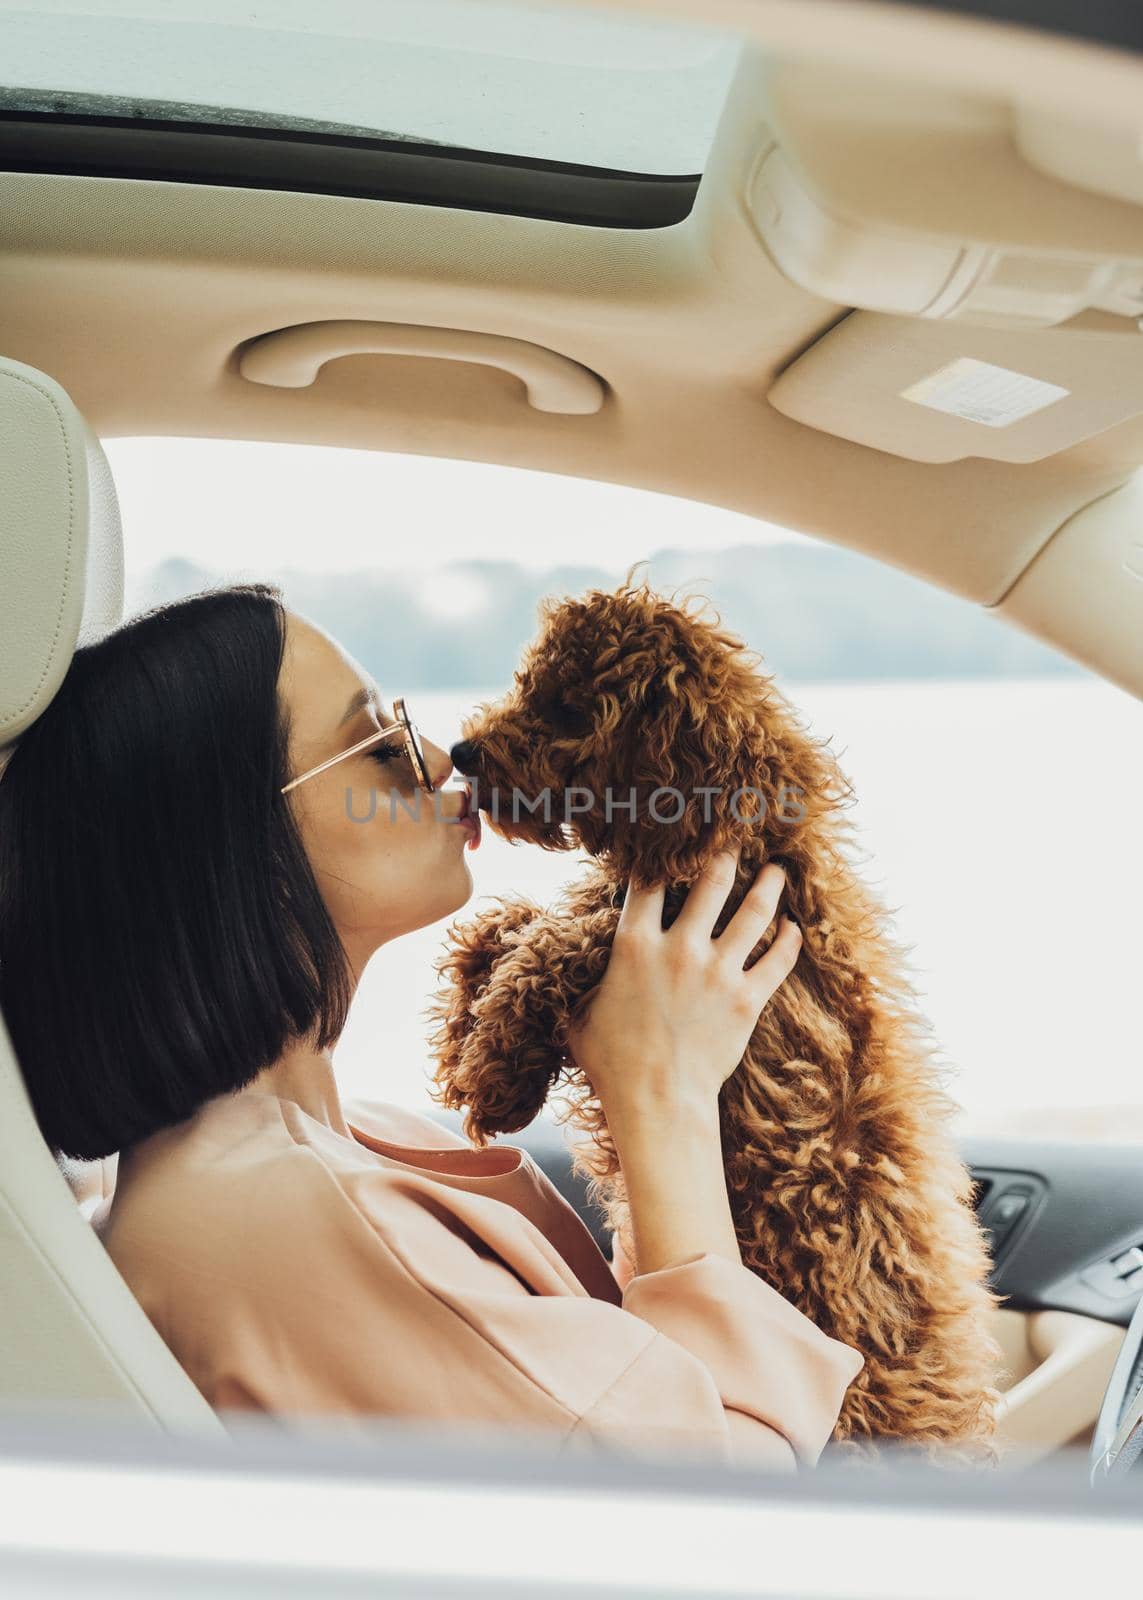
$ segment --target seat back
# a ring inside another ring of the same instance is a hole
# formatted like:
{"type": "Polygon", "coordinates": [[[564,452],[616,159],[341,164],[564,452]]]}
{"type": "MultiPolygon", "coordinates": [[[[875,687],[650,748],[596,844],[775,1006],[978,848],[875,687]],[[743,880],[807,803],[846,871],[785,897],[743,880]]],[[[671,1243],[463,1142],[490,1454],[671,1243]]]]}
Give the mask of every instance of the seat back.
{"type": "MultiPolygon", "coordinates": [[[[137,1419],[173,1432],[224,1432],[222,1423],[171,1354],[121,1278],[88,1221],[94,1185],[114,1183],[114,1161],[58,1166],[39,1131],[6,1027],[0,1019],[0,1411],[75,1413],[80,1410],[137,1419]]],[[[0,357],[0,776],[15,741],[51,701],[66,673],[76,646],[91,642],[121,620],[123,604],[122,542],[113,480],[99,442],[59,384],[33,368],[0,357]]]]}

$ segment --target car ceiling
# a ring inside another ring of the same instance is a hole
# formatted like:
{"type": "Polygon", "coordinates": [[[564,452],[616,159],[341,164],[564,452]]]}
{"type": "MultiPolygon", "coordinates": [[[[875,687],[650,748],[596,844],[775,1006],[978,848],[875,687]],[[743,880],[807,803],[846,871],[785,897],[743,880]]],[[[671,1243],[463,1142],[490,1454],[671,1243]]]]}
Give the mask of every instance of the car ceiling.
{"type": "MultiPolygon", "coordinates": [[[[1143,576],[1134,475],[1143,454],[1143,342],[1133,322],[1094,311],[1053,329],[887,316],[795,281],[766,248],[747,200],[760,151],[780,140],[783,93],[857,87],[856,107],[907,98],[984,112],[959,185],[988,199],[1017,114],[1058,119],[1068,151],[1075,129],[1139,135],[1143,58],[992,22],[857,0],[638,5],[630,0],[609,10],[665,13],[739,31],[747,41],[690,214],[673,226],[617,227],[345,195],[29,171],[0,171],[0,351],[55,376],[103,436],[150,434],[280,440],[490,461],[629,484],[729,507],[875,556],[985,606],[1143,696],[1143,576]],[[828,373],[858,434],[874,424],[863,390],[846,400],[846,383],[861,361],[823,342],[849,324],[861,352],[899,330],[1014,367],[1013,349],[1055,349],[1115,396],[1140,383],[1139,408],[1036,460],[918,460],[847,437],[779,410],[769,391],[808,352],[840,351],[828,373]],[[517,377],[499,367],[405,354],[352,354],[327,364],[306,388],[275,387],[242,375],[242,350],[272,331],[330,320],[457,330],[521,340],[568,358],[603,380],[603,405],[588,414],[558,414],[530,405],[517,377]]],[[[1068,206],[1078,204],[1076,249],[1091,241],[1090,217],[1109,217],[1107,251],[1143,262],[1143,209],[1121,191],[1102,193],[1028,168],[1029,194],[1061,219],[1054,244],[1067,246],[1068,206]]],[[[908,169],[884,169],[887,194],[908,169]]]]}

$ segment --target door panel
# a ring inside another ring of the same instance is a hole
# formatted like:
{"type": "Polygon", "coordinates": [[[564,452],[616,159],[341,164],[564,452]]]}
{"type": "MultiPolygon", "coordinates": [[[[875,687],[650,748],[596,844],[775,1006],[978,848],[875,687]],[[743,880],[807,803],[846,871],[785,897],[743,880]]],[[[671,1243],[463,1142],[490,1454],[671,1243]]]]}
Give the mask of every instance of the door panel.
{"type": "Polygon", "coordinates": [[[961,1148],[978,1184],[978,1211],[992,1238],[995,1266],[993,1285],[1011,1309],[1021,1311],[1070,1311],[1126,1327],[1143,1292],[1143,1147],[1017,1140],[967,1139],[961,1148]]]}

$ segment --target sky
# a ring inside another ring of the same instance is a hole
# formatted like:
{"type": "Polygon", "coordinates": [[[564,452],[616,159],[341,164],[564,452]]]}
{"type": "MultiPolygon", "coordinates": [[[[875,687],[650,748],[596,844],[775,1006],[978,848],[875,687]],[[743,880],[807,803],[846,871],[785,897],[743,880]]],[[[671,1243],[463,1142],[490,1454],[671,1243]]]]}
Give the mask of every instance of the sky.
{"type": "MultiPolygon", "coordinates": [[[[553,549],[563,549],[577,562],[614,566],[671,546],[706,549],[803,537],[738,512],[640,489],[491,464],[327,447],[247,441],[143,438],[104,442],[119,491],[128,568],[138,570],[175,555],[214,569],[288,567],[330,573],[372,567],[427,573],[472,557],[509,559],[538,570],[551,566],[553,549]]],[[[464,597],[451,595],[434,582],[438,603],[460,605],[464,597]]]]}

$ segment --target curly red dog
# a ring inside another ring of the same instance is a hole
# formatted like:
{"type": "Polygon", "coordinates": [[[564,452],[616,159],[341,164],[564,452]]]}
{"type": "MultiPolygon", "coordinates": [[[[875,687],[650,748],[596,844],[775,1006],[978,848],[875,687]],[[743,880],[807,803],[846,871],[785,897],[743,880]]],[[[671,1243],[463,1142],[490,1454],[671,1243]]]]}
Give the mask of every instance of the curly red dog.
{"type": "Polygon", "coordinates": [[[846,1398],[834,1439],[859,1447],[888,1439],[988,1458],[995,1419],[997,1349],[988,1330],[987,1254],[971,1205],[971,1184],[947,1129],[952,1105],[942,1088],[935,1053],[882,908],[851,865],[850,787],[825,744],[810,737],[751,651],[717,624],[630,581],[618,591],[545,604],[542,627],[503,702],[481,707],[463,728],[477,802],[501,833],[557,851],[581,847],[593,860],[553,909],[507,900],[453,929],[438,970],[445,982],[436,1003],[437,1101],[465,1113],[465,1131],[476,1144],[529,1125],[557,1084],[568,1099],[570,1124],[588,1134],[573,1158],[636,1269],[621,1171],[600,1105],[566,1045],[568,1023],[604,975],[626,882],[666,885],[665,926],[674,920],[690,884],[716,850],[741,845],[738,880],[715,930],[720,932],[763,862],[776,859],[786,870],[785,908],[804,932],[798,964],[761,1014],[744,1057],[719,1094],[727,1182],[743,1260],[831,1335],[861,1350],[866,1362],[846,1398]]]}

